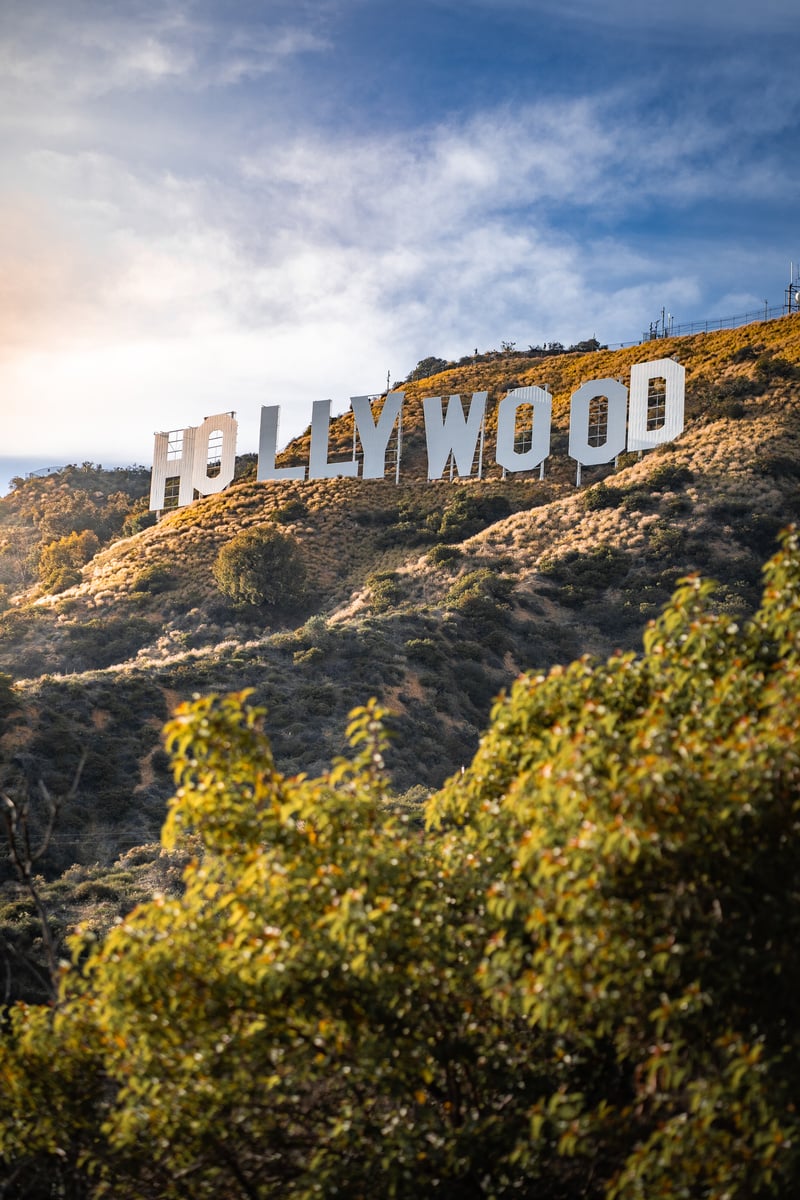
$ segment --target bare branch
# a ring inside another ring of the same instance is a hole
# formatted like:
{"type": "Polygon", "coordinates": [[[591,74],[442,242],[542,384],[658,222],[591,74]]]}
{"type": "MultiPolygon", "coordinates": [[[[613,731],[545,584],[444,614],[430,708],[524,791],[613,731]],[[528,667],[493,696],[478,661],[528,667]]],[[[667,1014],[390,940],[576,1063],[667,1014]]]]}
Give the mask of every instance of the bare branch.
{"type": "Polygon", "coordinates": [[[81,755],[71,786],[65,796],[53,798],[42,780],[38,786],[48,808],[48,819],[36,850],[32,848],[29,814],[30,803],[28,794],[22,799],[14,799],[6,793],[2,793],[5,810],[6,837],[10,858],[21,882],[27,890],[33,902],[40,923],[45,954],[52,989],[55,994],[58,975],[58,963],[55,941],[47,909],[33,870],[34,866],[47,852],[51,843],[57,820],[64,801],[72,799],[76,796],[86,757],[85,750],[81,755]]]}

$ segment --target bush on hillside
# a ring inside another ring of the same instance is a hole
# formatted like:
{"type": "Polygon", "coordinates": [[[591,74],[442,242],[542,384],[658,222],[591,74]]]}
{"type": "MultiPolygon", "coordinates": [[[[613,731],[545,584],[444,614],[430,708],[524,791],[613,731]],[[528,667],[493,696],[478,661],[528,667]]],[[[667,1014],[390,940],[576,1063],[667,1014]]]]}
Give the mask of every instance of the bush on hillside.
{"type": "Polygon", "coordinates": [[[154,562],[141,569],[135,577],[131,586],[133,592],[155,594],[160,594],[173,588],[176,583],[176,578],[166,563],[154,562]]]}
{"type": "Polygon", "coordinates": [[[408,377],[409,381],[416,381],[424,379],[437,374],[447,369],[448,365],[446,361],[434,356],[429,356],[419,361],[408,377]]]}
{"type": "Polygon", "coordinates": [[[453,564],[463,557],[463,552],[460,547],[443,543],[440,543],[429,550],[426,556],[428,561],[435,566],[444,566],[453,564]]]}
{"type": "Polygon", "coordinates": [[[559,555],[541,559],[538,572],[547,580],[558,586],[558,598],[562,603],[575,607],[580,607],[591,600],[598,599],[611,585],[617,585],[625,578],[630,568],[630,561],[625,552],[612,545],[599,545],[588,551],[570,550],[559,555]]]}
{"type": "Polygon", "coordinates": [[[511,506],[507,496],[463,489],[458,489],[455,496],[446,506],[435,530],[438,539],[445,542],[452,542],[465,539],[479,532],[488,526],[510,515],[511,506]]]}
{"type": "Polygon", "coordinates": [[[299,544],[293,536],[269,524],[240,532],[221,548],[214,563],[213,576],[219,589],[236,608],[243,608],[247,606],[275,609],[290,609],[301,603],[305,595],[306,570],[299,544]]]}
{"type": "Polygon", "coordinates": [[[463,615],[490,623],[499,619],[502,611],[508,609],[510,596],[514,586],[514,580],[507,576],[499,574],[487,567],[482,567],[465,574],[454,583],[445,597],[445,604],[463,615]]]}
{"type": "Polygon", "coordinates": [[[81,671],[104,668],[132,659],[156,634],[156,628],[142,617],[119,617],[91,618],[69,624],[65,632],[65,665],[71,670],[81,671]]]}
{"type": "Polygon", "coordinates": [[[80,582],[81,578],[80,568],[92,559],[100,545],[97,535],[92,530],[85,530],[81,533],[73,532],[44,546],[39,555],[38,575],[42,585],[49,593],[58,593],[80,582]]]}
{"type": "Polygon", "coordinates": [[[756,361],[755,370],[757,378],[767,383],[782,379],[795,380],[800,373],[796,365],[785,358],[768,351],[761,355],[756,361]]]}
{"type": "Polygon", "coordinates": [[[691,469],[684,464],[677,464],[669,461],[665,461],[656,466],[649,476],[647,483],[653,490],[658,491],[679,490],[694,480],[694,475],[691,469]]]}
{"type": "Polygon", "coordinates": [[[585,511],[595,511],[618,507],[621,503],[625,494],[623,489],[608,484],[603,480],[581,492],[579,503],[585,511]]]}
{"type": "Polygon", "coordinates": [[[6,717],[16,710],[19,706],[19,699],[17,694],[14,689],[14,682],[12,677],[4,672],[0,672],[0,732],[2,732],[4,722],[6,717]]]}
{"type": "Polygon", "coordinates": [[[299,521],[308,516],[308,504],[300,498],[296,497],[287,501],[276,509],[273,514],[273,519],[280,524],[288,524],[299,521]]]}
{"type": "Polygon", "coordinates": [[[381,571],[371,574],[365,581],[366,586],[369,590],[372,610],[376,613],[386,612],[401,601],[402,593],[398,574],[393,571],[381,571]]]}
{"type": "Polygon", "coordinates": [[[122,524],[122,535],[126,537],[134,535],[156,524],[157,518],[157,513],[150,510],[148,506],[149,502],[147,498],[143,498],[125,518],[122,524]]]}

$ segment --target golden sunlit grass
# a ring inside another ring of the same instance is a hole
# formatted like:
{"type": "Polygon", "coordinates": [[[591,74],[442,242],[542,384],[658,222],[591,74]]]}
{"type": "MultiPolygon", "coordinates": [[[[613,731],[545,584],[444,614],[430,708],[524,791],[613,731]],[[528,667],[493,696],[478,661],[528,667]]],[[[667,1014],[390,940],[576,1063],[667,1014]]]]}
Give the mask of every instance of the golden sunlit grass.
{"type": "MultiPolygon", "coordinates": [[[[82,571],[82,583],[54,596],[19,595],[0,619],[0,670],[13,672],[31,715],[16,728],[14,750],[60,760],[74,742],[104,747],[92,794],[110,805],[101,836],[117,837],[119,804],[139,831],[139,807],[150,803],[150,828],[156,832],[169,787],[155,732],[169,710],[194,693],[252,688],[265,706],[282,771],[313,771],[318,759],[337,753],[346,710],[375,694],[401,723],[394,779],[433,785],[468,758],[494,697],[522,669],[542,670],[580,655],[640,647],[643,629],[667,601],[679,577],[695,570],[720,579],[719,604],[731,610],[752,603],[778,527],[799,514],[800,316],[737,330],[541,361],[512,357],[460,367],[407,387],[401,481],[238,481],[220,495],[199,500],[136,535],[106,545],[82,571]],[[585,379],[621,376],[627,384],[631,364],[674,354],[687,368],[686,427],[679,439],[648,454],[621,454],[619,464],[585,469],[580,489],[566,451],[569,395],[585,379]],[[272,522],[296,539],[307,569],[309,600],[283,613],[234,611],[213,583],[212,567],[220,548],[241,532],[272,522]],[[426,395],[470,394],[474,389],[490,392],[485,479],[427,482],[421,399],[426,395]],[[497,403],[508,384],[549,384],[554,394],[553,449],[541,482],[536,472],[499,479],[491,430],[497,403]],[[447,532],[442,518],[462,499],[505,498],[510,514],[447,532]],[[122,780],[107,778],[116,756],[126,764],[122,780]]],[[[332,421],[330,458],[347,457],[352,448],[352,417],[332,421]]],[[[290,446],[287,457],[307,462],[307,440],[290,446]]]]}
{"type": "MultiPolygon", "coordinates": [[[[353,480],[238,482],[223,492],[166,515],[156,526],[105,547],[83,571],[83,583],[58,596],[38,598],[39,625],[25,634],[31,643],[99,614],[149,622],[153,633],[144,640],[158,659],[182,654],[193,623],[236,637],[236,622],[213,611],[221,604],[211,570],[220,547],[242,531],[274,520],[297,539],[307,566],[312,609],[345,621],[372,610],[369,576],[395,571],[397,607],[440,609],[453,581],[483,563],[507,560],[519,586],[533,585],[542,560],[570,553],[589,554],[599,545],[614,545],[633,555],[651,554],[672,525],[688,537],[709,522],[709,509],[746,503],[754,512],[779,513],[787,483],[774,477],[781,464],[797,458],[797,382],[779,364],[800,365],[800,316],[732,330],[656,341],[619,350],[564,355],[537,361],[516,353],[483,363],[468,363],[405,386],[404,443],[401,482],[353,480]],[[627,384],[632,363],[674,355],[687,371],[687,422],[681,439],[641,458],[623,454],[618,472],[609,467],[585,469],[582,489],[575,488],[575,465],[565,454],[570,393],[588,378],[619,377],[627,384]],[[427,482],[422,400],[426,396],[483,391],[489,392],[484,480],[427,482]],[[553,447],[542,482],[531,472],[502,479],[493,458],[497,405],[509,385],[549,385],[554,398],[553,447]],[[507,496],[513,513],[463,543],[463,559],[437,566],[427,557],[428,541],[413,538],[414,525],[450,503],[458,486],[507,496]],[[629,504],[586,510],[585,492],[604,478],[617,489],[648,489],[648,480],[665,462],[686,469],[693,477],[678,495],[662,488],[647,512],[629,504]],[[393,532],[401,509],[410,514],[403,531],[393,532]]],[[[331,421],[330,456],[345,458],[352,452],[352,413],[331,421]]],[[[280,456],[280,462],[308,462],[307,434],[280,456]]],[[[714,517],[724,541],[725,519],[714,517]]]]}

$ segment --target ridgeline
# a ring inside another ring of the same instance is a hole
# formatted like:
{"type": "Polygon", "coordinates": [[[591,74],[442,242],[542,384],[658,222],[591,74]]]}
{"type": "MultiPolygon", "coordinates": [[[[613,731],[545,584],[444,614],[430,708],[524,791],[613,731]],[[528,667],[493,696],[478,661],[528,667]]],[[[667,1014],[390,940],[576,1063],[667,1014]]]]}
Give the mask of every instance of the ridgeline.
{"type": "MultiPolygon", "coordinates": [[[[686,427],[681,438],[641,457],[623,454],[617,467],[584,468],[580,489],[566,447],[569,394],[586,378],[625,375],[643,347],[534,359],[512,353],[407,383],[402,481],[255,482],[252,456],[241,461],[241,476],[221,495],[200,500],[153,523],[145,508],[146,470],[102,472],[88,464],[44,478],[22,479],[0,504],[0,576],[11,603],[0,616],[0,670],[12,676],[17,710],[7,718],[2,742],[6,788],[67,792],[82,754],[85,759],[76,798],[65,809],[41,869],[51,875],[75,864],[109,863],[120,853],[158,838],[172,784],[159,730],[177,703],[199,693],[252,689],[254,702],[264,705],[276,763],[286,774],[320,772],[343,747],[347,711],[374,695],[390,710],[394,738],[387,765],[399,803],[414,803],[471,760],[494,698],[522,671],[540,671],[578,656],[639,648],[646,624],[659,613],[680,578],[695,571],[718,581],[715,604],[732,613],[752,611],[761,588],[761,569],[782,527],[800,516],[799,412],[800,316],[738,329],[652,343],[659,356],[676,356],[686,369],[686,427]],[[506,478],[494,465],[480,479],[426,482],[420,398],[427,395],[489,391],[488,444],[497,402],[510,387],[547,383],[555,399],[552,447],[543,482],[533,473],[506,478]],[[289,605],[234,605],[215,580],[214,562],[235,537],[266,526],[286,534],[297,549],[306,580],[289,605]],[[70,564],[67,551],[84,538],[93,554],[83,565],[70,564]]],[[[332,422],[331,456],[348,454],[353,442],[350,414],[332,422]]],[[[307,461],[307,436],[289,445],[279,462],[307,461]]]]}

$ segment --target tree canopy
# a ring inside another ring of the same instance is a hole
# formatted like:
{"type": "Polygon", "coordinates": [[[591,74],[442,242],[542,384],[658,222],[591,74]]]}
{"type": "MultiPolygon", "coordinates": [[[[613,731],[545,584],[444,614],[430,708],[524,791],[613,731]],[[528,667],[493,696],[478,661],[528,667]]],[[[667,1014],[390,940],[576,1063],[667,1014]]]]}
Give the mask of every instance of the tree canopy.
{"type": "Polygon", "coordinates": [[[166,729],[177,786],[163,840],[193,851],[182,896],[141,904],[99,945],[78,934],[53,1006],[14,1006],[0,1048],[0,1151],[6,1196],[225,1197],[495,1197],[746,1200],[797,1195],[799,1181],[797,1093],[800,1089],[798,825],[800,750],[800,543],[792,532],[768,567],[762,605],[747,623],[713,611],[710,584],[688,578],[645,638],[644,651],[523,676],[499,702],[472,764],[429,801],[426,833],[392,810],[384,771],[385,715],[373,702],[354,712],[348,732],[353,752],[318,779],[284,778],[274,768],[261,714],[243,694],[203,698],[181,708],[166,729]]]}
{"type": "Polygon", "coordinates": [[[419,361],[407,378],[411,381],[421,380],[430,377],[447,369],[448,365],[447,361],[435,356],[429,356],[419,361]]]}
{"type": "Polygon", "coordinates": [[[88,529],[80,533],[72,532],[42,547],[39,558],[39,579],[48,592],[59,592],[80,582],[81,576],[80,568],[92,558],[99,548],[100,544],[96,534],[88,529]]]}
{"type": "Polygon", "coordinates": [[[278,529],[272,524],[241,531],[221,548],[214,565],[213,572],[216,583],[225,596],[237,607],[250,606],[273,608],[289,608],[299,602],[304,595],[306,570],[297,540],[289,533],[278,529]]]}

